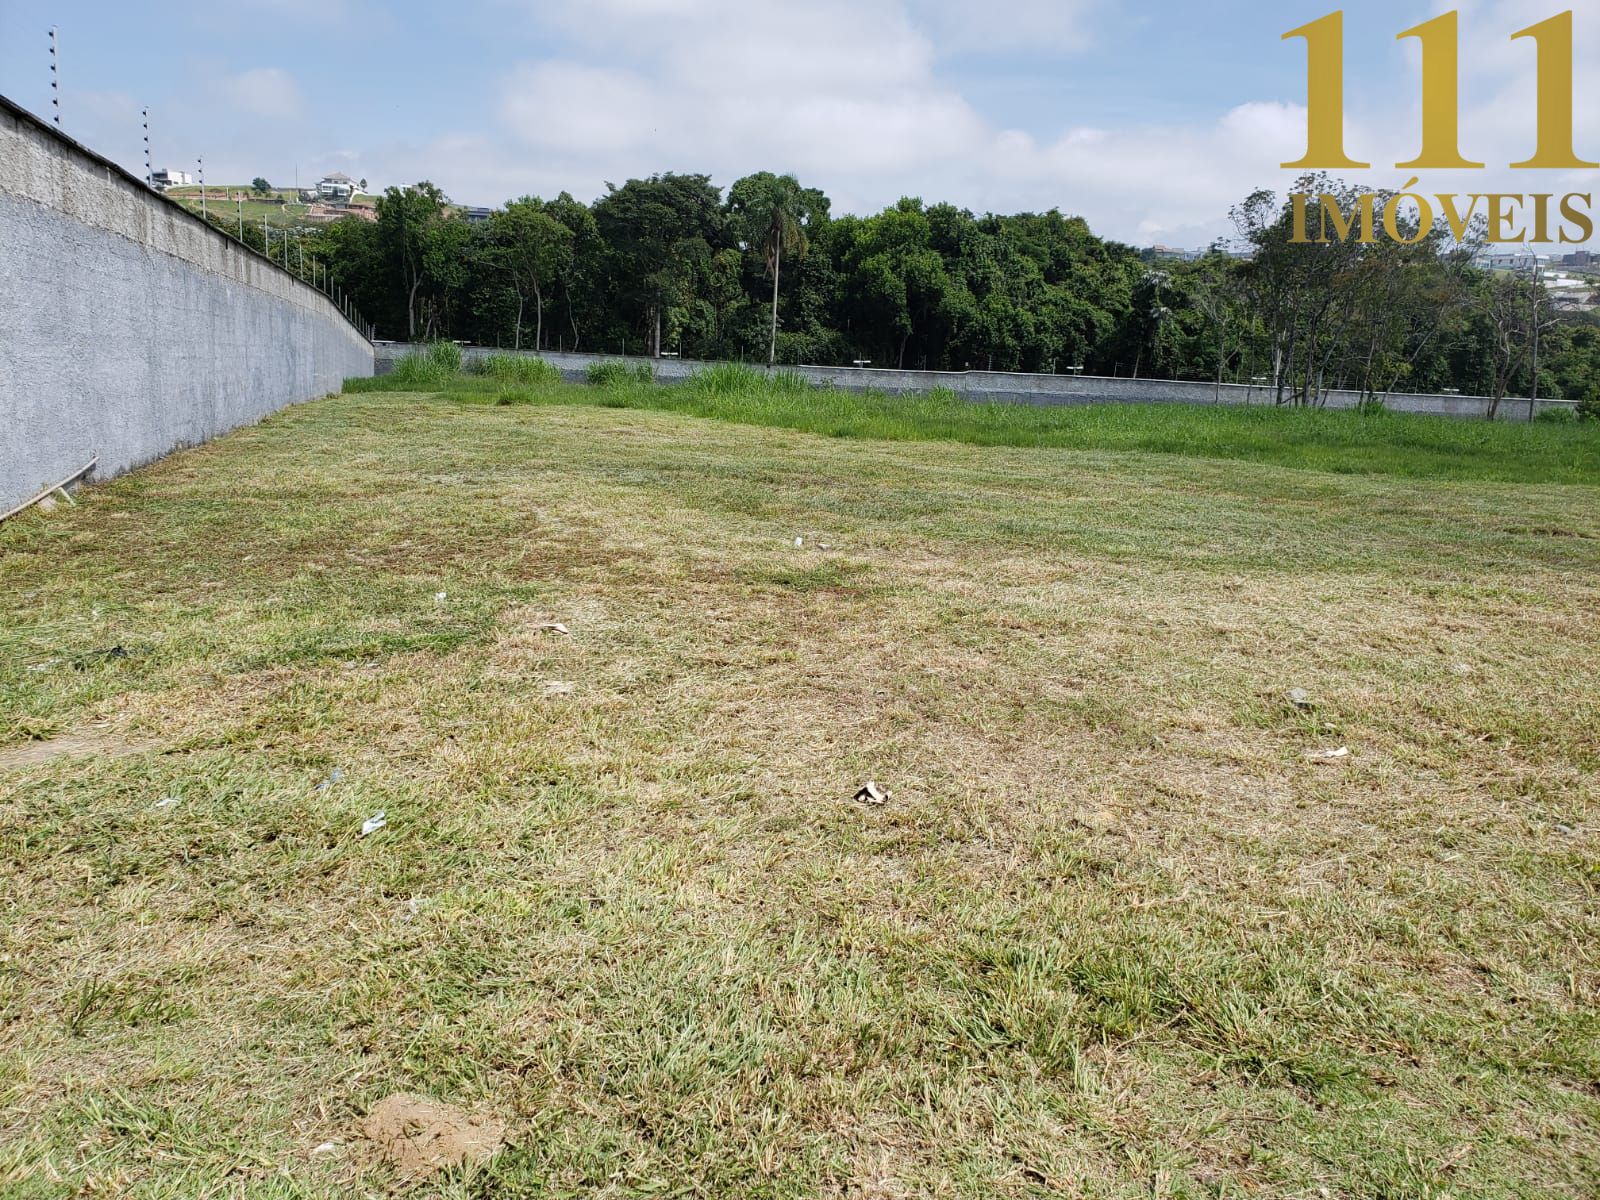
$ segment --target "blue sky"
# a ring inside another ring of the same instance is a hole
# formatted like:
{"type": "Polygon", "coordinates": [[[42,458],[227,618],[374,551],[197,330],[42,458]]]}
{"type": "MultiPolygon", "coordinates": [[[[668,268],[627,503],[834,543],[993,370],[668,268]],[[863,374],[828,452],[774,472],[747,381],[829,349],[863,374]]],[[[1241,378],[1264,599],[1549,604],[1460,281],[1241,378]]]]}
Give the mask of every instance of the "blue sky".
{"type": "MultiPolygon", "coordinates": [[[[1333,3],[1117,3],[1112,0],[844,0],[458,0],[451,4],[362,0],[160,0],[136,4],[56,0],[0,0],[0,92],[40,114],[49,110],[46,30],[60,27],[66,130],[142,175],[138,108],[151,106],[156,165],[188,169],[204,153],[208,180],[231,183],[260,174],[285,184],[338,168],[379,186],[430,177],[461,203],[496,204],[518,193],[596,195],[611,181],[660,170],[708,171],[722,185],[753,169],[792,170],[833,197],[836,211],[871,211],[908,193],[1001,212],[1055,206],[1087,216],[1098,231],[1136,243],[1202,244],[1226,229],[1226,208],[1257,185],[1284,188],[1293,177],[1276,164],[1302,152],[1305,51],[1281,33],[1329,11],[1333,3]]],[[[1532,48],[1508,35],[1561,9],[1560,0],[1490,0],[1462,5],[1466,151],[1497,165],[1526,155],[1531,134],[1532,48]]],[[[1350,147],[1382,165],[1414,154],[1417,62],[1394,34],[1452,5],[1403,0],[1346,6],[1350,147]]],[[[1600,158],[1600,3],[1578,6],[1580,132],[1590,157],[1600,158]]],[[[1500,169],[1424,181],[1432,191],[1592,189],[1595,176],[1532,177],[1500,169]]],[[[1402,173],[1382,169],[1369,182],[1398,187],[1402,173]]]]}

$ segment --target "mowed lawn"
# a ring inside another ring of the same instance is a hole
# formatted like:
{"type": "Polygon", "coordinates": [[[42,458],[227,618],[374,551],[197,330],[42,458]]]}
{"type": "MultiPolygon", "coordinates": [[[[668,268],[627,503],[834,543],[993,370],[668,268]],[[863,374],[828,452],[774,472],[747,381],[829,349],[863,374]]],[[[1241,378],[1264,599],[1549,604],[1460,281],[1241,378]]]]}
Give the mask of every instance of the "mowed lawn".
{"type": "Polygon", "coordinates": [[[314,402],[0,528],[0,1196],[583,1197],[1589,1197],[1600,1174],[1600,489],[1342,475],[1180,456],[839,439],[652,411],[552,405],[497,407],[367,393],[314,402]],[[358,1135],[371,1106],[403,1091],[504,1122],[506,1148],[488,1164],[407,1182],[358,1135]],[[893,793],[881,806],[852,799],[869,778],[893,793]]]}

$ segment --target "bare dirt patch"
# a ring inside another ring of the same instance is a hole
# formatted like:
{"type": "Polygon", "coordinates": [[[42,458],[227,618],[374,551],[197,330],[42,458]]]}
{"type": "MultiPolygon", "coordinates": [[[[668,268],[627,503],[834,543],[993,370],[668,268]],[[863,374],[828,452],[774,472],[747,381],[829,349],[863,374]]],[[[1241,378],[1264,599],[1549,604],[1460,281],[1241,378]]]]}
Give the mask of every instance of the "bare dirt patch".
{"type": "Polygon", "coordinates": [[[393,1168],[404,1182],[422,1180],[450,1167],[487,1162],[504,1147],[505,1123],[494,1118],[471,1114],[460,1108],[402,1092],[379,1101],[360,1125],[372,1156],[393,1168]]]}

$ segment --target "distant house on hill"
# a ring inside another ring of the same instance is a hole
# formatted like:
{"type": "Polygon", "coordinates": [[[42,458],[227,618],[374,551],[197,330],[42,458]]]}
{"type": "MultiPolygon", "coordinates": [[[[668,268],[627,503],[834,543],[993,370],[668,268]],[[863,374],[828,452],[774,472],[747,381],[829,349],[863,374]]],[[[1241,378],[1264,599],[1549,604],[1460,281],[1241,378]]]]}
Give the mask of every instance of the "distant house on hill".
{"type": "Polygon", "coordinates": [[[345,174],[335,172],[324,177],[319,181],[316,189],[318,198],[323,201],[338,203],[347,202],[361,190],[357,183],[345,174]]]}
{"type": "Polygon", "coordinates": [[[187,172],[168,169],[154,170],[150,178],[150,185],[159,191],[164,191],[171,187],[192,185],[194,181],[192,176],[187,172]]]}

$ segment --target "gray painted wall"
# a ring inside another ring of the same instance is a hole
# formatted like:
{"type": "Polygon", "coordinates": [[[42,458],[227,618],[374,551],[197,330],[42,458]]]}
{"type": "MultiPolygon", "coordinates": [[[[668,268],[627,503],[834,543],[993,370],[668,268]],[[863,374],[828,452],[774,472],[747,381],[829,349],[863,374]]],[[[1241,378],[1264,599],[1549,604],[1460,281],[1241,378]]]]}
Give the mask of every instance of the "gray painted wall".
{"type": "Polygon", "coordinates": [[[105,479],[260,418],[286,405],[337,391],[345,378],[373,373],[373,347],[330,299],[0,97],[0,513],[99,458],[93,479],[105,479]]]}
{"type": "MultiPolygon", "coordinates": [[[[1271,405],[1276,397],[1271,388],[1164,380],[1044,375],[981,371],[941,372],[819,366],[785,367],[819,384],[849,390],[872,389],[892,393],[924,392],[943,386],[974,402],[1002,402],[1057,406],[1103,403],[1271,405]]],[[[1384,398],[1390,410],[1467,418],[1484,418],[1489,401],[1484,397],[1391,393],[1384,398]]],[[[560,369],[567,378],[580,381],[590,363],[615,360],[620,356],[547,352],[539,355],[560,369]]],[[[679,382],[708,363],[681,360],[629,358],[621,361],[650,362],[662,383],[679,382]]],[[[377,372],[387,373],[394,361],[415,348],[401,343],[378,342],[377,372]]],[[[1506,398],[1501,405],[1500,420],[1529,420],[1528,398],[1506,398]]],[[[1362,398],[1358,392],[1329,391],[1324,406],[1331,409],[1354,409],[1362,398]]],[[[1535,412],[1576,407],[1569,401],[1539,400],[1535,412]]],[[[465,358],[511,352],[464,346],[465,358]]]]}

